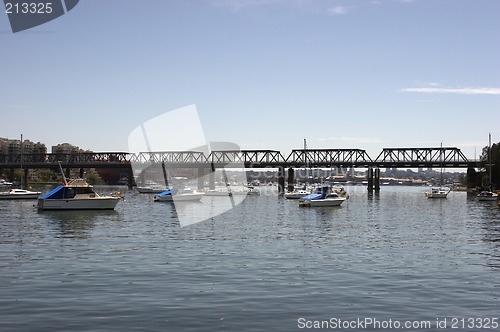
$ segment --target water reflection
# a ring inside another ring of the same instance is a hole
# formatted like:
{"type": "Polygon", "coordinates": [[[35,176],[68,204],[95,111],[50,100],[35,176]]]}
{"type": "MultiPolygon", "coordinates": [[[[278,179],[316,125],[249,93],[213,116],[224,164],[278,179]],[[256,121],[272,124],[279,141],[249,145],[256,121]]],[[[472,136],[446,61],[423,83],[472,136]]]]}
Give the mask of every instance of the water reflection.
{"type": "Polygon", "coordinates": [[[57,237],[83,239],[91,237],[91,231],[95,228],[97,224],[108,222],[114,220],[120,214],[114,210],[107,210],[103,211],[39,211],[38,214],[55,226],[59,234],[57,237]]]}

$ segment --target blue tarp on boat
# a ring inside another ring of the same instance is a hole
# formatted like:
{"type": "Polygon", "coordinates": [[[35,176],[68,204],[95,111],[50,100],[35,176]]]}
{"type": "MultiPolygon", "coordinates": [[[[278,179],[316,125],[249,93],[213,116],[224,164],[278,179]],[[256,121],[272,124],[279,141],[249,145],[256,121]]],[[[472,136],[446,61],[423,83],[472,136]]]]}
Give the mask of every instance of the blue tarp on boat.
{"type": "Polygon", "coordinates": [[[167,190],[163,192],[156,195],[157,196],[165,196],[172,195],[172,191],[171,190],[167,190]]]}
{"type": "Polygon", "coordinates": [[[325,195],[321,194],[311,194],[301,197],[301,200],[312,200],[324,198],[322,197],[325,195]]]}
{"type": "Polygon", "coordinates": [[[51,191],[39,197],[39,199],[60,199],[64,198],[64,188],[66,188],[62,185],[59,185],[51,191]]]}

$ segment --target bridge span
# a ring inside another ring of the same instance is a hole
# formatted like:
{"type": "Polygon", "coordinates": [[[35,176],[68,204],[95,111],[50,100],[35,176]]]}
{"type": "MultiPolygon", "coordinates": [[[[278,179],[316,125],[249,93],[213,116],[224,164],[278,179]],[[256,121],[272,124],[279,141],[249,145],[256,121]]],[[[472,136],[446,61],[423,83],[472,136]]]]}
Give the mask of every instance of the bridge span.
{"type": "Polygon", "coordinates": [[[26,178],[28,169],[58,169],[60,164],[64,169],[79,168],[82,175],[84,168],[110,168],[121,169],[126,168],[130,170],[129,179],[133,179],[131,164],[145,164],[166,163],[173,168],[197,168],[206,174],[210,170],[223,168],[231,164],[242,165],[246,168],[278,168],[278,185],[281,191],[284,187],[284,169],[288,168],[289,182],[293,179],[293,168],[323,168],[342,167],[367,168],[369,187],[371,181],[377,187],[380,172],[380,168],[423,168],[427,167],[464,168],[478,168],[485,165],[480,161],[467,159],[458,147],[438,147],[436,148],[384,148],[375,159],[370,157],[364,149],[296,149],[286,156],[279,151],[273,150],[235,150],[211,151],[208,155],[199,151],[170,151],[133,153],[123,152],[93,152],[62,154],[34,154],[0,155],[0,169],[10,169],[12,174],[14,169],[24,169],[26,178]]]}

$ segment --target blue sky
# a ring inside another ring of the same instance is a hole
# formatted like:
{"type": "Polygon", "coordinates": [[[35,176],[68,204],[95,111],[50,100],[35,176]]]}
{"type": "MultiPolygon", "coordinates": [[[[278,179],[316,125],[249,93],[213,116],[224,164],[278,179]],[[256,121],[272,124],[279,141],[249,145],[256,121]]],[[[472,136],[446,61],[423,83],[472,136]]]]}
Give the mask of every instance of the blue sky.
{"type": "Polygon", "coordinates": [[[191,1],[147,0],[82,0],[72,11],[55,20],[24,32],[12,34],[6,14],[0,12],[0,112],[0,137],[18,138],[22,132],[25,138],[51,145],[67,142],[96,151],[127,151],[127,136],[135,127],[160,114],[195,103],[208,141],[231,141],[246,149],[275,149],[286,153],[295,148],[302,148],[303,138],[307,139],[309,148],[362,148],[374,158],[385,147],[458,146],[471,159],[487,144],[489,131],[496,143],[500,138],[500,2],[477,0],[385,0],[373,1],[335,0],[195,0],[191,1]]]}

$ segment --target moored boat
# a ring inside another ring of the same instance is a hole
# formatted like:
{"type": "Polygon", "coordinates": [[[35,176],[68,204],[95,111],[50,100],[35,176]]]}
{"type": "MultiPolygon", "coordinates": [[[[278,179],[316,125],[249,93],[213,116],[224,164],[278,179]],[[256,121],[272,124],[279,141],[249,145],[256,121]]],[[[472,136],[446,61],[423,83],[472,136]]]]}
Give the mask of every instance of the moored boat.
{"type": "Polygon", "coordinates": [[[447,190],[443,188],[439,187],[440,188],[431,188],[431,190],[425,192],[425,196],[428,198],[446,198],[450,191],[450,189],[447,190]]]}
{"type": "Polygon", "coordinates": [[[480,201],[497,201],[498,199],[498,194],[494,192],[490,191],[482,191],[477,195],[477,199],[480,201]]]}
{"type": "Polygon", "coordinates": [[[167,190],[161,193],[155,195],[153,198],[155,202],[166,202],[189,201],[200,201],[204,194],[205,193],[195,192],[185,189],[177,192],[171,190],[167,190]]]}
{"type": "Polygon", "coordinates": [[[68,182],[55,188],[51,191],[43,195],[38,198],[38,210],[111,210],[115,208],[121,198],[120,196],[100,196],[94,191],[92,186],[82,179],[75,179],[68,182]]]}
{"type": "Polygon", "coordinates": [[[232,196],[232,192],[227,190],[217,190],[213,189],[215,190],[209,190],[204,192],[205,196],[232,196]]]}
{"type": "Polygon", "coordinates": [[[312,193],[310,192],[312,191],[301,189],[297,190],[295,190],[291,192],[285,193],[284,196],[287,199],[299,199],[312,193]]]}
{"type": "Polygon", "coordinates": [[[346,197],[342,197],[338,194],[332,190],[330,186],[322,186],[317,188],[316,193],[310,194],[300,198],[299,201],[299,206],[306,207],[336,206],[340,206],[347,198],[346,197]]]}
{"type": "Polygon", "coordinates": [[[22,189],[16,189],[10,189],[9,191],[5,192],[0,192],[0,199],[34,199],[38,198],[41,193],[41,192],[22,189]]]}

